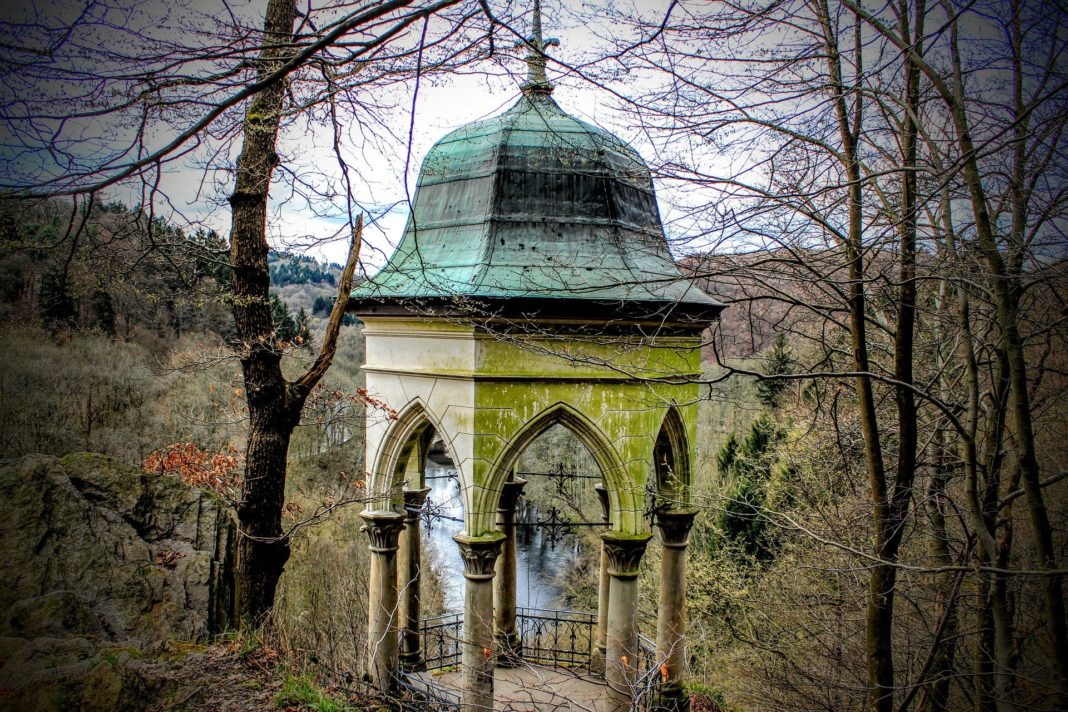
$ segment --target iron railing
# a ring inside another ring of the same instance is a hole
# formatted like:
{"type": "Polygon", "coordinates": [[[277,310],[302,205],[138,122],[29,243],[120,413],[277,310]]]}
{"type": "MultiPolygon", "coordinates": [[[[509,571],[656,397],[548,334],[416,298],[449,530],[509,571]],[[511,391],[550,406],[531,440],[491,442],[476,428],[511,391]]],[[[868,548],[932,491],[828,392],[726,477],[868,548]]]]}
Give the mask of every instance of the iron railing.
{"type": "Polygon", "coordinates": [[[596,615],[572,611],[548,610],[528,608],[517,608],[516,624],[520,642],[520,655],[524,661],[551,666],[590,668],[592,659],[596,615]]]}
{"type": "MultiPolygon", "coordinates": [[[[519,654],[523,661],[546,666],[591,669],[596,621],[595,614],[569,611],[517,608],[516,620],[520,649],[519,654]]],[[[447,614],[424,619],[421,627],[425,669],[431,671],[460,666],[462,657],[463,614],[447,614]]],[[[425,677],[400,674],[396,685],[402,700],[431,712],[450,712],[461,710],[461,696],[457,691],[444,687],[425,677]]],[[[654,641],[639,634],[633,711],[655,710],[661,693],[662,675],[654,641]]]]}
{"type": "Polygon", "coordinates": [[[423,619],[421,628],[424,662],[427,670],[437,670],[449,667],[459,666],[462,655],[462,614],[446,614],[423,619]]]}
{"type": "Polygon", "coordinates": [[[663,681],[660,665],[660,661],[657,656],[655,642],[643,635],[639,635],[637,663],[637,676],[635,682],[633,709],[639,711],[654,710],[658,708],[663,681]]]}

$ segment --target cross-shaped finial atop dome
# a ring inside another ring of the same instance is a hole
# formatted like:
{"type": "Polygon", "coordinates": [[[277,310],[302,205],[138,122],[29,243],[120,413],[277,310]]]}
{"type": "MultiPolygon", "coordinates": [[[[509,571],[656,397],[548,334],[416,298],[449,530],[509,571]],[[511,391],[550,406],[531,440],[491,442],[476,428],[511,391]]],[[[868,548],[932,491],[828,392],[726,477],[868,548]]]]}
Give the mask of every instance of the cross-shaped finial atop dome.
{"type": "Polygon", "coordinates": [[[559,46],[559,40],[553,38],[543,39],[541,16],[541,0],[534,0],[534,4],[532,24],[532,34],[523,42],[530,50],[526,58],[528,69],[527,81],[521,87],[524,93],[550,93],[553,89],[553,85],[548,82],[546,75],[546,62],[545,49],[551,46],[559,46]]]}

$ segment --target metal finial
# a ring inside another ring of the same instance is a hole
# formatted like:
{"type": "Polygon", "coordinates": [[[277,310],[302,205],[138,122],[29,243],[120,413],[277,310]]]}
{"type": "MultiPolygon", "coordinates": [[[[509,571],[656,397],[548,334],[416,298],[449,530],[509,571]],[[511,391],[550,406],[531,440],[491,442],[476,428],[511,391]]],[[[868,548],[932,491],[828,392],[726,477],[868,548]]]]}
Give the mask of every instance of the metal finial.
{"type": "Polygon", "coordinates": [[[555,38],[543,39],[542,29],[541,6],[540,0],[534,0],[532,24],[532,34],[525,42],[517,43],[517,45],[525,44],[530,49],[525,61],[528,66],[528,79],[522,86],[524,93],[550,93],[554,87],[547,81],[545,49],[550,46],[559,46],[559,41],[555,38]]]}

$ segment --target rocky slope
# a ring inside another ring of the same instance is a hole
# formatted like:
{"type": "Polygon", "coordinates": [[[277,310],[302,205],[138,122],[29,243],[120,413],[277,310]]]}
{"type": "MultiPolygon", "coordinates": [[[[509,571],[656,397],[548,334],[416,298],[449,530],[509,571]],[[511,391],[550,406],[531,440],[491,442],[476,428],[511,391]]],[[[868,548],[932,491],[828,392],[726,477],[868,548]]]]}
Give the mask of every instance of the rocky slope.
{"type": "Polygon", "coordinates": [[[102,455],[78,454],[62,457],[30,456],[0,463],[0,499],[5,514],[0,520],[0,709],[77,709],[138,710],[161,695],[163,682],[149,673],[158,657],[182,650],[174,641],[201,641],[229,626],[234,612],[236,527],[232,511],[217,498],[171,477],[149,475],[123,468],[102,455]]]}

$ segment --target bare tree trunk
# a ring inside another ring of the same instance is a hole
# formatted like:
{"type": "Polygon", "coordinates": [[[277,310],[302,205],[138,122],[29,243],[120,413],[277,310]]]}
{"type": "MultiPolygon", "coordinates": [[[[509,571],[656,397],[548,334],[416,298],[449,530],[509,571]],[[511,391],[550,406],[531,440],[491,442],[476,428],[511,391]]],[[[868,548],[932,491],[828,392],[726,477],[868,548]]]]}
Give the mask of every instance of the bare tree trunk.
{"type": "MultiPolygon", "coordinates": [[[[246,110],[242,151],[237,162],[235,188],[229,200],[232,208],[231,244],[232,308],[242,350],[241,359],[250,424],[245,456],[246,470],[238,512],[241,534],[239,553],[240,608],[246,619],[259,623],[273,606],[275,589],[289,555],[289,544],[280,536],[287,454],[290,436],[299,416],[299,407],[294,410],[280,364],[282,353],[275,341],[273,319],[269,301],[268,244],[266,238],[266,211],[272,173],[278,162],[276,144],[284,97],[284,84],[276,81],[256,95],[246,110]]],[[[264,45],[257,68],[258,80],[267,77],[284,61],[296,16],[296,0],[269,0],[264,23],[264,45]]]]}
{"type": "MultiPolygon", "coordinates": [[[[1013,224],[1007,251],[1003,252],[998,242],[996,228],[990,213],[977,150],[973,142],[967,109],[958,34],[959,17],[951,11],[949,49],[953,73],[947,78],[936,68],[928,64],[882,23],[853,0],[842,1],[872,27],[910,54],[942,99],[950,113],[956,141],[960,152],[960,166],[971,204],[977,245],[986,260],[992,279],[991,295],[996,309],[996,320],[1000,329],[1011,391],[1010,411],[1012,415],[1022,484],[1033,534],[1033,545],[1039,565],[1050,572],[1042,578],[1047,633],[1055,680],[1051,686],[1055,692],[1054,707],[1068,709],[1068,625],[1063,590],[1063,577],[1057,573],[1057,560],[1049,517],[1041,484],[1041,475],[1036,450],[1025,350],[1018,322],[1020,265],[1023,247],[1019,233],[1025,224],[1026,198],[1019,190],[1014,190],[1013,224]]],[[[1020,13],[1023,5],[1012,3],[1009,29],[1014,49],[1013,102],[1017,119],[1012,128],[1017,150],[1013,166],[1014,176],[1020,176],[1027,129],[1021,91],[1022,73],[1020,13]]]]}
{"type": "MultiPolygon", "coordinates": [[[[828,71],[841,143],[841,160],[848,184],[848,233],[844,244],[848,263],[849,284],[848,299],[849,325],[855,372],[859,374],[855,380],[859,414],[864,441],[873,513],[873,536],[876,555],[887,563],[893,559],[894,537],[891,509],[888,502],[888,487],[871,377],[866,318],[866,289],[863,250],[862,175],[858,147],[863,115],[863,94],[858,87],[848,90],[844,82],[837,34],[827,0],[818,0],[816,7],[827,52],[828,71]],[[852,92],[852,113],[847,103],[847,90],[852,92]]],[[[874,564],[869,575],[869,593],[866,618],[866,654],[868,670],[868,709],[878,712],[893,712],[894,676],[892,632],[896,571],[891,564],[874,564]]],[[[858,84],[862,78],[861,45],[859,26],[854,38],[855,70],[858,84]]]]}
{"type": "MultiPolygon", "coordinates": [[[[317,358],[305,374],[293,382],[286,381],[281,368],[283,345],[276,343],[270,299],[266,215],[271,176],[277,164],[276,144],[284,103],[284,80],[277,80],[256,94],[245,114],[243,149],[237,161],[235,190],[231,196],[232,218],[231,236],[232,308],[241,344],[241,358],[250,424],[245,456],[245,475],[238,515],[240,528],[239,565],[240,608],[245,619],[256,623],[263,622],[272,609],[278,583],[290,554],[289,542],[282,528],[288,449],[308,395],[325,374],[333,359],[361,247],[362,216],[354,226],[348,257],[338,284],[338,293],[317,358]]],[[[287,59],[296,15],[296,0],[269,0],[264,27],[264,45],[257,68],[259,81],[271,76],[287,59]]]]}
{"type": "MultiPolygon", "coordinates": [[[[937,646],[926,677],[930,681],[918,707],[925,712],[946,712],[955,662],[958,621],[958,609],[955,583],[953,573],[945,572],[933,575],[935,593],[942,599],[935,605],[935,613],[943,622],[941,640],[936,642],[937,646]]],[[[946,490],[953,470],[947,452],[945,432],[940,426],[931,448],[934,469],[928,490],[927,508],[930,531],[928,535],[928,548],[932,565],[949,567],[953,564],[948,544],[948,534],[946,524],[946,512],[951,506],[946,490]]]]}

